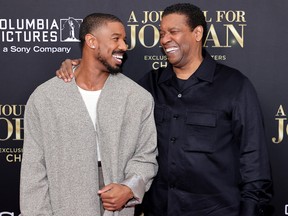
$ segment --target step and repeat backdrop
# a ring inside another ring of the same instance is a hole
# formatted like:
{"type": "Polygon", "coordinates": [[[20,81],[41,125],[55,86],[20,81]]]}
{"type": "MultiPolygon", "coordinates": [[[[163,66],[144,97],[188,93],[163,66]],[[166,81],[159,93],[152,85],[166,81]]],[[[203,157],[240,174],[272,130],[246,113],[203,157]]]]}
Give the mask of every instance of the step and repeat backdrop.
{"type": "Polygon", "coordinates": [[[35,88],[41,83],[54,76],[62,61],[67,58],[80,58],[80,50],[78,36],[79,26],[86,15],[95,12],[104,12],[114,14],[121,18],[126,27],[129,48],[127,61],[124,66],[124,74],[136,81],[150,70],[167,66],[166,56],[162,54],[159,42],[159,23],[163,9],[168,5],[178,2],[190,2],[198,6],[204,11],[208,25],[209,32],[205,46],[215,60],[238,69],[250,78],[256,89],[262,106],[267,134],[267,142],[273,174],[274,188],[274,197],[271,203],[276,216],[288,215],[288,126],[287,122],[288,106],[288,17],[287,13],[288,5],[288,0],[263,0],[259,1],[239,0],[228,1],[224,0],[197,0],[193,1],[151,0],[107,0],[103,1],[97,0],[42,1],[28,0],[21,1],[13,0],[0,0],[0,7],[0,216],[16,216],[20,215],[19,204],[19,180],[24,132],[23,116],[27,99],[35,88]]]}

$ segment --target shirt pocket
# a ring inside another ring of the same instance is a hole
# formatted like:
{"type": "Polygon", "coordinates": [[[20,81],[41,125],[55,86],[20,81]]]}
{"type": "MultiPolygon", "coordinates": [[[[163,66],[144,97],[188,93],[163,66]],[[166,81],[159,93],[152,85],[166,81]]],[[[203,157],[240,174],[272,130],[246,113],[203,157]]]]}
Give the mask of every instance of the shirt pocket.
{"type": "Polygon", "coordinates": [[[187,139],[182,148],[186,151],[200,152],[211,153],[215,151],[216,132],[217,128],[217,112],[213,111],[190,111],[186,113],[186,134],[187,139]]]}

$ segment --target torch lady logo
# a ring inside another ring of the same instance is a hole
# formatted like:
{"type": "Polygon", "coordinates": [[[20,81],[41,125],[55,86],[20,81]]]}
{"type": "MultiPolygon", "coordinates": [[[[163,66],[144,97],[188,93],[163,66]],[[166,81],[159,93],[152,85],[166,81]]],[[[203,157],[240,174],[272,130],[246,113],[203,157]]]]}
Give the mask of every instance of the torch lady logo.
{"type": "Polygon", "coordinates": [[[64,42],[78,42],[81,41],[77,38],[79,34],[79,30],[82,19],[76,19],[72,17],[67,18],[69,19],[62,19],[60,20],[61,28],[61,41],[64,42]]]}

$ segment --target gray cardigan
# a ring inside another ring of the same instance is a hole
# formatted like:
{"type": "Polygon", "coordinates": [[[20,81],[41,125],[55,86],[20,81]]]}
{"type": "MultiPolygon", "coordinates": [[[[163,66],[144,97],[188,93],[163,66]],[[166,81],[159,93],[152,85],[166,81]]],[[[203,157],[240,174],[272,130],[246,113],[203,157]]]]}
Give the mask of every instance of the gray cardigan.
{"type": "Polygon", "coordinates": [[[119,212],[113,212],[105,211],[105,216],[132,216],[134,212],[133,204],[141,203],[144,193],[148,190],[157,171],[158,167],[156,160],[157,151],[156,144],[157,139],[153,113],[154,105],[152,96],[140,86],[122,74],[109,76],[100,95],[97,107],[96,132],[80,93],[74,80],[66,84],[61,80],[55,77],[40,85],[32,94],[27,103],[24,118],[24,134],[23,157],[21,168],[20,199],[20,207],[22,216],[52,215],[57,216],[96,216],[100,215],[99,209],[98,184],[98,177],[96,135],[98,138],[101,155],[104,180],[105,184],[114,182],[129,185],[137,199],[130,201],[131,207],[127,207],[119,212]]]}

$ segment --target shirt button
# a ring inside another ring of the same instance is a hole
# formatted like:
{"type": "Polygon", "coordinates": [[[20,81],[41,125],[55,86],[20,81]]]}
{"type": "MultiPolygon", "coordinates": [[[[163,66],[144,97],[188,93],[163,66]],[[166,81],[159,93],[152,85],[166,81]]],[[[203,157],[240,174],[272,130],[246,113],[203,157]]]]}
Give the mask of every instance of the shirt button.
{"type": "Polygon", "coordinates": [[[171,140],[170,141],[173,143],[177,140],[175,139],[177,138],[173,137],[169,139],[171,140]]]}
{"type": "Polygon", "coordinates": [[[179,98],[183,97],[182,96],[182,94],[180,93],[176,96],[179,98]]]}
{"type": "Polygon", "coordinates": [[[170,189],[174,189],[175,187],[175,185],[174,184],[170,184],[170,189]]]}
{"type": "Polygon", "coordinates": [[[173,117],[174,119],[178,119],[179,115],[178,114],[174,114],[173,117]]]}

